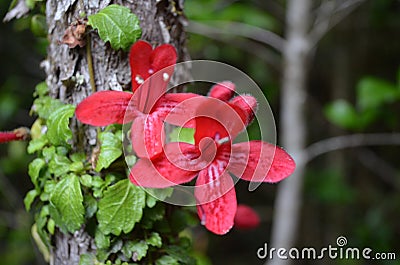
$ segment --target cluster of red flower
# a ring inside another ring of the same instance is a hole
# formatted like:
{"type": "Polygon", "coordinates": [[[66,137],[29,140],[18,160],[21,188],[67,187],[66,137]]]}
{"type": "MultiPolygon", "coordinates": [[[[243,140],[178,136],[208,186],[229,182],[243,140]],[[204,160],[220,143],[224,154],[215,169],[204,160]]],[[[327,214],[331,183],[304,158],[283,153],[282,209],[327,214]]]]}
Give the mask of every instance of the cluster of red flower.
{"type": "MultiPolygon", "coordinates": [[[[130,50],[130,60],[132,79],[132,93],[119,91],[99,91],[88,97],[77,106],[76,115],[81,122],[95,126],[103,126],[116,123],[120,124],[132,122],[131,135],[132,147],[139,160],[131,169],[129,177],[132,183],[142,187],[163,188],[190,182],[197,176],[194,195],[197,202],[198,215],[207,229],[217,234],[226,234],[236,222],[238,227],[250,227],[259,224],[258,216],[254,214],[245,214],[240,210],[240,216],[236,214],[238,209],[233,180],[229,173],[243,180],[259,182],[277,182],[289,176],[295,169],[295,162],[284,150],[272,144],[261,141],[252,141],[233,144],[234,138],[250,124],[255,116],[257,102],[254,97],[247,95],[235,95],[235,84],[226,81],[213,85],[207,97],[191,93],[166,93],[168,83],[174,71],[177,56],[173,46],[166,44],[157,47],[153,50],[149,42],[137,41],[130,50]],[[164,123],[166,122],[183,127],[195,128],[194,144],[179,142],[165,143],[164,123]],[[250,222],[244,221],[248,217],[250,222]]],[[[249,209],[245,207],[244,212],[249,213],[249,209]]]]}

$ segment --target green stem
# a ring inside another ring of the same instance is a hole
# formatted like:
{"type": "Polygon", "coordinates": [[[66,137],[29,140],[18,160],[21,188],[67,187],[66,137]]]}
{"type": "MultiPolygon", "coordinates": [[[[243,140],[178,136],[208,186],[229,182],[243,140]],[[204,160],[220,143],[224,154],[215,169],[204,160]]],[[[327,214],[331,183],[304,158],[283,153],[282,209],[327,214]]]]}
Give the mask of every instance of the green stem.
{"type": "Polygon", "coordinates": [[[89,34],[87,36],[86,53],[87,57],[88,69],[90,81],[91,89],[92,89],[92,93],[96,92],[96,87],[94,73],[93,61],[92,57],[91,48],[91,38],[89,34]]]}

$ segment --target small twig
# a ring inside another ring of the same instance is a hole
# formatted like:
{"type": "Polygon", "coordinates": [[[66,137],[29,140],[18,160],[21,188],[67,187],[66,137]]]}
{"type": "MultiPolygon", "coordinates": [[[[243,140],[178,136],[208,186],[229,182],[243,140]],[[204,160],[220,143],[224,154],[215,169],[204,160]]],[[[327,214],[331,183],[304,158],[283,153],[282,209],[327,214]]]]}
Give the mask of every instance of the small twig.
{"type": "Polygon", "coordinates": [[[309,162],[316,157],[323,154],[334,151],[342,149],[365,146],[372,146],[395,145],[400,145],[400,133],[378,133],[374,134],[356,134],[340,136],[325,139],[310,145],[304,151],[305,153],[303,161],[299,161],[305,164],[309,162]]]}
{"type": "Polygon", "coordinates": [[[321,4],[320,11],[317,15],[317,19],[314,25],[309,34],[310,36],[311,44],[314,48],[317,44],[323,37],[328,32],[335,26],[339,23],[366,0],[347,0],[335,8],[334,7],[335,5],[329,1],[321,4]],[[323,17],[325,19],[320,19],[323,17]]]}
{"type": "Polygon", "coordinates": [[[285,40],[275,33],[271,31],[254,26],[238,22],[214,21],[209,21],[208,24],[191,21],[187,29],[190,32],[202,34],[224,34],[235,35],[247,38],[263,43],[272,47],[281,53],[285,44],[285,40]]]}
{"type": "Polygon", "coordinates": [[[398,174],[399,176],[398,170],[391,165],[386,161],[382,159],[373,151],[366,148],[361,148],[357,155],[360,161],[363,165],[378,176],[380,176],[382,180],[388,184],[393,187],[400,188],[396,181],[398,174]]]}
{"type": "Polygon", "coordinates": [[[92,93],[96,92],[96,88],[94,71],[92,55],[91,50],[91,38],[89,34],[87,34],[86,52],[88,67],[89,76],[90,80],[91,90],[92,88],[92,93]]]}
{"type": "Polygon", "coordinates": [[[205,36],[212,39],[223,42],[229,42],[229,44],[245,51],[256,56],[264,61],[273,67],[278,71],[280,70],[280,66],[281,60],[279,54],[259,43],[255,42],[251,42],[247,40],[240,40],[233,42],[231,37],[229,38],[222,36],[221,30],[205,25],[199,24],[194,28],[188,29],[188,33],[189,32],[205,36]]]}

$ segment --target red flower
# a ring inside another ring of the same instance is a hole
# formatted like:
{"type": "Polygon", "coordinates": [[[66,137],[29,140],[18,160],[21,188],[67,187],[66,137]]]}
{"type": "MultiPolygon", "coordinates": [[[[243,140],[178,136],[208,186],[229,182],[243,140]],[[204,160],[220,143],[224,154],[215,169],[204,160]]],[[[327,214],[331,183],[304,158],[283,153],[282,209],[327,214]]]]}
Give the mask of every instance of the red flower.
{"type": "MultiPolygon", "coordinates": [[[[202,97],[186,100],[187,106],[196,106],[197,112],[195,120],[195,145],[184,143],[171,143],[166,145],[163,153],[154,159],[141,159],[133,167],[130,174],[130,181],[139,186],[154,188],[164,188],[188,182],[197,176],[195,191],[195,197],[198,204],[197,208],[199,217],[207,229],[217,234],[225,234],[232,228],[237,209],[236,196],[233,181],[228,172],[232,173],[241,179],[260,182],[277,182],[290,175],[294,170],[295,164],[292,158],[282,149],[266,142],[258,141],[243,142],[232,145],[232,141],[238,133],[244,129],[252,121],[257,102],[253,96],[238,96],[227,102],[219,99],[202,97]]],[[[218,95],[227,101],[228,97],[217,87],[215,91],[211,90],[210,95],[218,95]]]]}
{"type": "Polygon", "coordinates": [[[238,204],[236,214],[234,218],[234,227],[240,229],[246,230],[248,229],[252,229],[258,227],[260,223],[260,218],[256,211],[247,205],[242,204],[238,204]]]}
{"type": "Polygon", "coordinates": [[[77,106],[76,113],[77,118],[83,123],[95,126],[104,126],[117,123],[120,124],[136,121],[132,124],[131,135],[133,148],[139,157],[153,157],[162,152],[164,139],[163,120],[174,107],[176,111],[180,111],[175,106],[185,99],[193,97],[198,95],[189,93],[169,94],[165,94],[167,85],[174,70],[177,55],[173,46],[166,44],[159,46],[153,50],[151,45],[144,41],[138,41],[131,48],[129,57],[130,61],[132,80],[132,93],[119,91],[101,91],[93,94],[84,100],[77,106]]]}
{"type": "Polygon", "coordinates": [[[11,132],[0,132],[0,143],[4,143],[12,141],[23,140],[27,140],[29,137],[30,136],[29,129],[25,128],[18,128],[11,132]]]}

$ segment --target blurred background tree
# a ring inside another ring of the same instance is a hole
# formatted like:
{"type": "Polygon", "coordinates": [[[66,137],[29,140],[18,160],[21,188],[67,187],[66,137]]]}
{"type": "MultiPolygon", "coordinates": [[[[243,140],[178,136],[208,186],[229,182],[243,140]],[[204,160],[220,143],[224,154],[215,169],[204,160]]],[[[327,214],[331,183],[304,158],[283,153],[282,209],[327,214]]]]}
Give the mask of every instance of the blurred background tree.
{"type": "MultiPolygon", "coordinates": [[[[294,245],[299,247],[312,246],[318,248],[336,244],[336,238],[341,235],[346,236],[351,247],[371,247],[374,251],[396,252],[399,257],[400,242],[396,239],[400,236],[399,214],[400,204],[398,159],[399,155],[399,137],[392,133],[399,132],[400,64],[400,39],[398,35],[400,27],[400,0],[335,1],[331,0],[313,0],[310,9],[310,14],[316,24],[323,26],[320,31],[327,34],[318,35],[307,61],[306,97],[303,104],[306,120],[306,160],[305,178],[298,225],[294,245]],[[333,9],[340,7],[340,3],[346,3],[328,23],[324,23],[333,9]],[[322,140],[340,135],[353,135],[328,142],[322,140]]],[[[192,59],[210,59],[228,63],[247,73],[263,90],[280,125],[282,107],[291,108],[280,101],[283,69],[282,55],[285,31],[286,12],[289,1],[260,1],[198,0],[186,2],[185,10],[189,21],[189,46],[192,59]]],[[[8,130],[21,126],[30,126],[34,120],[29,114],[34,86],[44,79],[44,74],[39,67],[45,45],[42,40],[34,37],[29,29],[30,18],[0,24],[0,50],[1,54],[0,89],[0,130],[8,130]]],[[[23,208],[22,199],[31,186],[27,172],[27,164],[31,158],[25,154],[25,143],[14,143],[0,146],[0,229],[1,245],[0,258],[4,264],[41,264],[41,259],[31,239],[30,229],[32,221],[23,208]]],[[[277,210],[274,206],[278,185],[262,185],[249,196],[246,183],[238,183],[238,201],[254,206],[261,216],[262,225],[255,230],[245,231],[234,230],[224,237],[212,235],[201,229],[195,231],[197,250],[206,252],[213,264],[262,264],[266,261],[257,259],[256,250],[265,243],[271,243],[273,217],[277,210]]],[[[361,260],[335,260],[329,264],[366,264],[361,260]]],[[[4,17],[10,1],[0,1],[0,16],[4,17]]],[[[319,264],[325,261],[294,261],[298,264],[319,264]]],[[[381,261],[381,264],[400,264],[393,261],[381,261]]]]}

